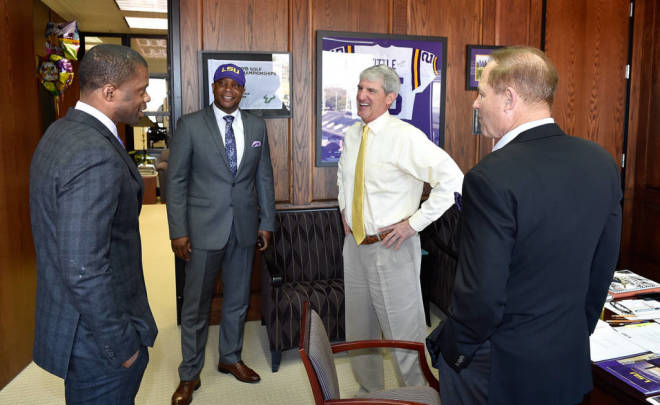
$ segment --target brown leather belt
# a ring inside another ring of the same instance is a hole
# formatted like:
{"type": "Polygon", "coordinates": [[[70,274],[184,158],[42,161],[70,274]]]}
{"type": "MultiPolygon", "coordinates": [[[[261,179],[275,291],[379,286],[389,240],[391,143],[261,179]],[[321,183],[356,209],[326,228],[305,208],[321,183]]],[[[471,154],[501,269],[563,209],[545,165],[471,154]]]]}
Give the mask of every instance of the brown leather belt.
{"type": "Polygon", "coordinates": [[[360,245],[367,245],[375,243],[380,241],[387,235],[391,232],[391,230],[387,230],[382,232],[375,235],[370,235],[366,236],[364,240],[362,241],[360,245]]]}

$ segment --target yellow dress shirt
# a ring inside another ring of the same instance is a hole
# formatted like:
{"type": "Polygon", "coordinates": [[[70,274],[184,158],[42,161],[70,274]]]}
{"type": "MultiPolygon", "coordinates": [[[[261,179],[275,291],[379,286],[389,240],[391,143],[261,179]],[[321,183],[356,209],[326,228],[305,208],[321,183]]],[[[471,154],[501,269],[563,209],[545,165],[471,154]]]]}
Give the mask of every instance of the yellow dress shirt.
{"type": "MultiPolygon", "coordinates": [[[[364,218],[366,235],[373,235],[381,228],[410,217],[409,224],[418,233],[445,212],[454,202],[454,192],[461,192],[463,178],[463,174],[457,165],[447,153],[429,140],[423,132],[411,125],[391,116],[386,112],[368,124],[370,129],[365,159],[364,218]],[[428,198],[420,207],[420,203],[424,182],[428,182],[432,189],[428,198]]],[[[347,222],[352,228],[352,207],[355,167],[360,144],[362,128],[364,124],[360,122],[349,128],[345,135],[342,154],[338,163],[338,203],[345,216],[347,222]]]]}

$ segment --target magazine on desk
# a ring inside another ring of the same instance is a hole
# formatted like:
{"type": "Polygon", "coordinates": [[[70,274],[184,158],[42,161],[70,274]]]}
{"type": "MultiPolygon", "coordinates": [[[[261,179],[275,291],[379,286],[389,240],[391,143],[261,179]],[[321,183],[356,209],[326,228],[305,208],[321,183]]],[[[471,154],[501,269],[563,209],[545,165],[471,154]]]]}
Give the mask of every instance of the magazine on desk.
{"type": "Polygon", "coordinates": [[[660,292],[660,283],[654,281],[628,270],[619,270],[614,273],[613,279],[608,292],[613,298],[620,298],[637,295],[643,293],[660,292]]]}
{"type": "Polygon", "coordinates": [[[654,353],[647,353],[620,359],[599,361],[596,365],[646,395],[660,393],[660,354],[654,353]]]}

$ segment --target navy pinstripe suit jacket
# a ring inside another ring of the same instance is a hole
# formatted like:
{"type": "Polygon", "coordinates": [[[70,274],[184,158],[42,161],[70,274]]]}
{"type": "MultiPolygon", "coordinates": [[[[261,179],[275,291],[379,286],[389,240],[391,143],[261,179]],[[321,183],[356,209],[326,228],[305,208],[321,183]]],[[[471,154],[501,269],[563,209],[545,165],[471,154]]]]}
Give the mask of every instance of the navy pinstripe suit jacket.
{"type": "Polygon", "coordinates": [[[30,208],[37,263],[36,321],[33,354],[35,363],[54,374],[65,378],[77,327],[82,323],[91,333],[100,359],[117,368],[142,346],[152,346],[158,331],[148,303],[141,261],[141,246],[138,221],[144,184],[133,162],[121,144],[101,122],[83,111],[72,109],[64,118],[52,124],[42,138],[34,154],[30,171],[30,208]]]}

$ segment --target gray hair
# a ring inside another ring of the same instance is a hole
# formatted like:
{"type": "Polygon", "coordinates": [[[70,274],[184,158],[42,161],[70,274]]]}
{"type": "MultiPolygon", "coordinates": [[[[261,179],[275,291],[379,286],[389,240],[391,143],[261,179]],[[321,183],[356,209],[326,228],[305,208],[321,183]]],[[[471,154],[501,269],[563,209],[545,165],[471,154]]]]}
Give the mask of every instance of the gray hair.
{"type": "Polygon", "coordinates": [[[102,87],[107,84],[111,84],[118,87],[128,80],[133,76],[138,65],[147,67],[147,63],[143,57],[137,52],[129,47],[112,44],[100,44],[95,46],[85,53],[79,67],[79,75],[81,92],[86,92],[95,90],[102,87]]]}
{"type": "Polygon", "coordinates": [[[385,94],[393,93],[398,94],[401,87],[400,78],[396,71],[384,64],[380,64],[369,67],[362,71],[360,75],[360,80],[378,81],[382,81],[385,94]]]}

